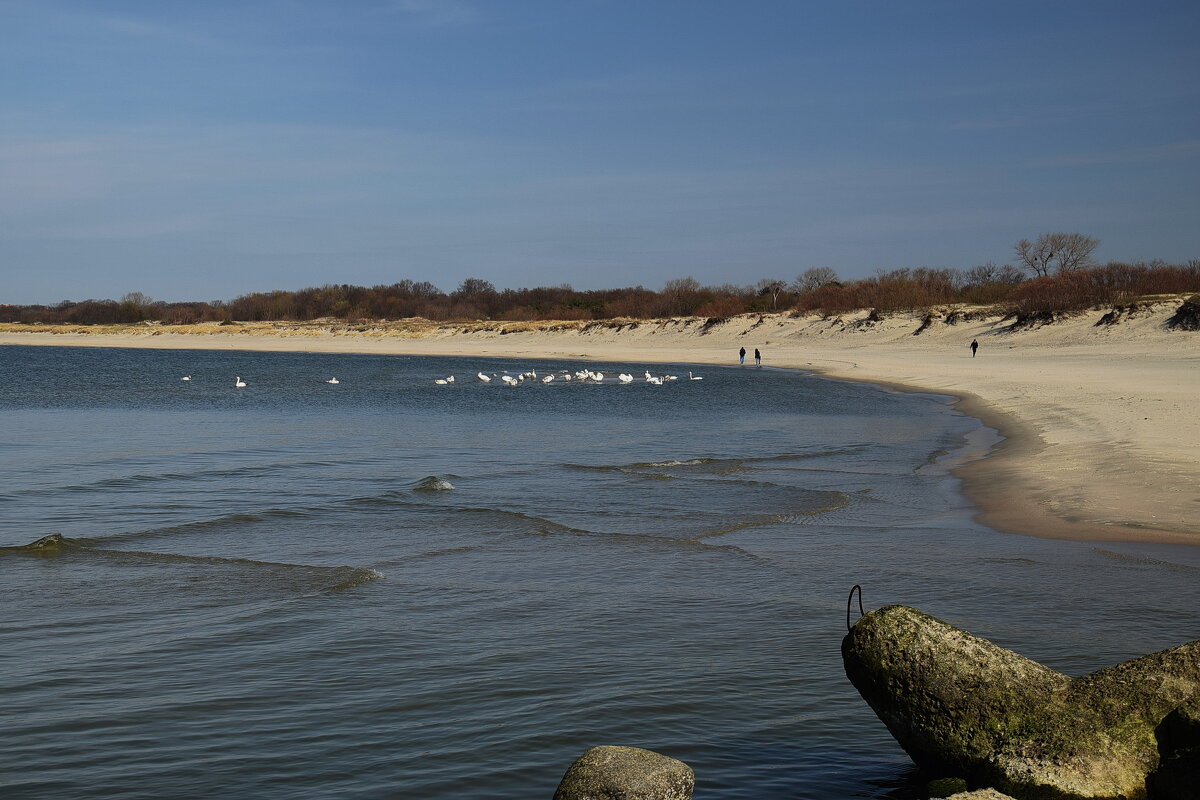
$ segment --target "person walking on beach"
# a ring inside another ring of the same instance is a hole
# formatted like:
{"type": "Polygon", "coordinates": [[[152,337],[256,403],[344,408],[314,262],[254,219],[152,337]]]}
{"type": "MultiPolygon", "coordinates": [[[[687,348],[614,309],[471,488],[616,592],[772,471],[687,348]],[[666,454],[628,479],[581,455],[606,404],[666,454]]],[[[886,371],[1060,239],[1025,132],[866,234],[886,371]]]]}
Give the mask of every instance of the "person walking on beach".
{"type": "Polygon", "coordinates": [[[978,347],[978,341],[973,339],[970,344],[970,348],[972,352],[972,357],[975,358],[978,347]]]}
{"type": "Polygon", "coordinates": [[[759,349],[755,348],[754,352],[755,366],[761,366],[761,355],[759,349]]]}
{"type": "Polygon", "coordinates": [[[743,346],[739,351],[739,363],[744,365],[745,356],[747,352],[743,346]]]}

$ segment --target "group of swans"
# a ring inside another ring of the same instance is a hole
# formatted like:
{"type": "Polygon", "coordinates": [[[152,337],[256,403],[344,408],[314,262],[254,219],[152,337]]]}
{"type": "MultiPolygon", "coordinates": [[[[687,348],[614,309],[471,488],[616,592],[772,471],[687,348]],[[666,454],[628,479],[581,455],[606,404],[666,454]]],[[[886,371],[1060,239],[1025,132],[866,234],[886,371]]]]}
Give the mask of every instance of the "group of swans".
{"type": "MultiPolygon", "coordinates": [[[[245,388],[248,384],[238,375],[235,379],[234,388],[245,388]]],[[[338,384],[341,382],[336,377],[332,377],[324,382],[331,384],[338,384]]],[[[192,375],[186,375],[181,378],[182,381],[192,381],[192,375]]],[[[453,381],[453,376],[448,380],[453,381]]]]}
{"type": "MultiPolygon", "coordinates": [[[[557,381],[568,382],[577,381],[583,383],[603,383],[606,378],[604,373],[587,369],[577,371],[561,370],[555,373],[546,374],[539,379],[542,384],[549,384],[557,381]]],[[[489,383],[496,377],[506,385],[516,386],[528,381],[539,380],[536,369],[516,375],[477,372],[479,382],[489,383]]],[[[667,382],[678,380],[678,376],[672,375],[654,376],[647,370],[644,374],[644,382],[654,385],[661,385],[667,382]]],[[[616,378],[620,383],[627,384],[635,381],[634,375],[627,373],[619,373],[616,378]]],[[[455,382],[454,375],[433,380],[436,385],[447,385],[455,382]]],[[[697,376],[689,371],[688,379],[694,381],[703,380],[703,376],[697,376]]]]}
{"type": "MultiPolygon", "coordinates": [[[[573,379],[582,382],[602,383],[606,377],[603,373],[585,369],[573,373],[567,370],[545,375],[540,379],[544,385],[559,380],[570,383],[573,379]]],[[[515,386],[529,380],[538,380],[535,369],[515,376],[504,374],[498,376],[506,385],[515,386]]],[[[644,382],[654,385],[661,385],[665,382],[678,380],[678,376],[670,375],[654,376],[647,370],[644,374],[644,382]]],[[[455,376],[451,375],[444,378],[435,378],[434,383],[438,385],[446,385],[455,383],[455,376]]],[[[633,374],[619,373],[617,377],[619,382],[626,384],[634,382],[633,374]]],[[[496,376],[478,372],[477,376],[480,382],[488,383],[496,376]]],[[[248,384],[238,375],[234,383],[235,388],[245,388],[248,384]]],[[[688,379],[694,381],[703,380],[703,376],[696,376],[689,370],[688,379]]],[[[338,378],[332,377],[324,381],[329,384],[341,384],[338,378]]],[[[186,375],[181,378],[182,381],[192,381],[191,375],[186,375]]]]}

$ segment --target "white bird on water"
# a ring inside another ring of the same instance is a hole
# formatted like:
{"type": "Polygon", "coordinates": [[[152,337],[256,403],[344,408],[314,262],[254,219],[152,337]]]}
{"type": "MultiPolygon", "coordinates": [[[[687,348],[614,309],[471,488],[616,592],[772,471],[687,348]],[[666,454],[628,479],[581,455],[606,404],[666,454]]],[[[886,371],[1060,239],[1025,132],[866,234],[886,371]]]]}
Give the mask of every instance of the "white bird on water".
{"type": "Polygon", "coordinates": [[[692,372],[689,371],[689,380],[697,381],[699,380],[703,380],[703,376],[694,376],[692,372]]]}
{"type": "Polygon", "coordinates": [[[324,382],[331,384],[338,384],[341,382],[335,377],[329,379],[324,382]]]}
{"type": "Polygon", "coordinates": [[[490,382],[492,378],[488,376],[481,372],[479,372],[478,377],[481,382],[490,382]]]}
{"type": "Polygon", "coordinates": [[[184,376],[180,379],[183,381],[191,381],[192,377],[189,375],[185,376],[184,376]]]}
{"type": "Polygon", "coordinates": [[[238,375],[235,380],[235,384],[234,384],[236,388],[243,388],[247,386],[247,385],[238,375]]]}

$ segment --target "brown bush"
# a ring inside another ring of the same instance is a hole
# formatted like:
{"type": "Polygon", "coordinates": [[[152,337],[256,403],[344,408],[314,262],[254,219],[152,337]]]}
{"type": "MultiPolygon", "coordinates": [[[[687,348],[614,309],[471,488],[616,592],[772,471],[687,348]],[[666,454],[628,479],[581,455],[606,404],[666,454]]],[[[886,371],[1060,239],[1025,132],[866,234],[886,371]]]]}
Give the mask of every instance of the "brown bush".
{"type": "Polygon", "coordinates": [[[694,312],[695,316],[724,318],[747,312],[746,303],[739,297],[722,297],[711,300],[696,308],[694,312]]]}

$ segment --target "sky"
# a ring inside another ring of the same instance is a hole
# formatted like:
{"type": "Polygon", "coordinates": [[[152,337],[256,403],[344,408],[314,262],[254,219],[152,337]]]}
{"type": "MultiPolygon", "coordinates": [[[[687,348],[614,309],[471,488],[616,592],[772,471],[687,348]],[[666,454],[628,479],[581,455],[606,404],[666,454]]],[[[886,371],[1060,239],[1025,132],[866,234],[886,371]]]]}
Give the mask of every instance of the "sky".
{"type": "Polygon", "coordinates": [[[685,276],[709,285],[793,278],[810,267],[829,267],[848,279],[904,267],[956,267],[1012,262],[1012,243],[1050,231],[1080,232],[1099,239],[1098,260],[1200,259],[1200,2],[838,0],[273,0],[0,0],[0,303],[54,303],[138,292],[165,301],[228,300],[246,293],[343,283],[372,286],[411,278],[451,291],[470,276],[500,287],[652,288],[685,276]]]}

